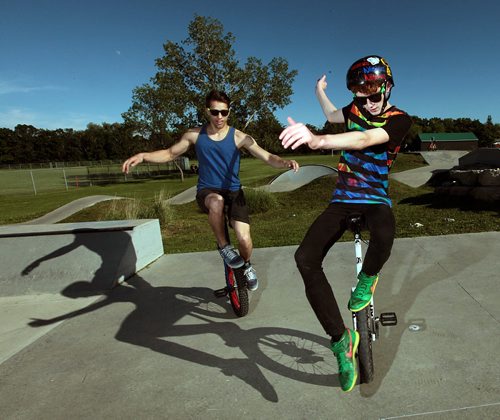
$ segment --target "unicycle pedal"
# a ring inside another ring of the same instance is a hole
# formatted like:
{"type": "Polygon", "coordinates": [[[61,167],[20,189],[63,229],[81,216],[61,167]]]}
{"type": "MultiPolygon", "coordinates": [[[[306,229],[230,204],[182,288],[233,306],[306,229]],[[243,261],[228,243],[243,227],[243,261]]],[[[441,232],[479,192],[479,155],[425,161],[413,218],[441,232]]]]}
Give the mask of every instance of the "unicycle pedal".
{"type": "Polygon", "coordinates": [[[229,294],[228,293],[227,287],[223,287],[225,288],[218,289],[213,292],[215,296],[216,297],[220,298],[225,297],[229,294]]]}
{"type": "Polygon", "coordinates": [[[381,325],[386,326],[392,326],[397,325],[397,316],[395,312],[384,312],[386,313],[381,313],[379,316],[379,321],[381,325]]]}

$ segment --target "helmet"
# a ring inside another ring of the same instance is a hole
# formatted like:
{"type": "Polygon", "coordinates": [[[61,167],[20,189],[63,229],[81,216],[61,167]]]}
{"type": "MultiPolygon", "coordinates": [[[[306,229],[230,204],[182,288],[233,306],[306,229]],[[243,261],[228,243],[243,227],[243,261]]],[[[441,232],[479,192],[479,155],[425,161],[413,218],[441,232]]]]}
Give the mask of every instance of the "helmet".
{"type": "Polygon", "coordinates": [[[369,81],[375,81],[390,82],[393,87],[394,83],[391,70],[386,60],[380,56],[374,55],[367,56],[358,60],[351,65],[346,76],[347,89],[351,90],[356,86],[360,86],[369,81]]]}

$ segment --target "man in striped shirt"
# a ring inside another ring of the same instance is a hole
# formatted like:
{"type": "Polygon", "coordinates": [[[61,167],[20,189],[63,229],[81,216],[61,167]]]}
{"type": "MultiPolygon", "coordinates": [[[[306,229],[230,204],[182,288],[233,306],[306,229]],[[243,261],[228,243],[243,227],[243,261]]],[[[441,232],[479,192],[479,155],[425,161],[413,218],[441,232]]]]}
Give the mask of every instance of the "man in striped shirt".
{"type": "Polygon", "coordinates": [[[329,250],[348,228],[347,220],[350,215],[357,214],[363,215],[364,227],[370,231],[370,241],[356,288],[352,293],[347,307],[353,312],[361,311],[369,304],[378,280],[378,274],[390,255],[395,233],[395,220],[391,208],[392,204],[388,192],[388,174],[394,159],[412,123],[408,115],[388,102],[394,83],[391,69],[383,57],[372,55],[360,59],[351,65],[347,73],[347,87],[353,94],[353,101],[342,109],[336,108],[325,93],[327,85],[325,75],[319,79],[316,86],[316,94],[327,120],[332,123],[343,123],[347,132],[330,135],[315,135],[304,125],[289,118],[289,126],[279,135],[284,147],[293,149],[305,143],[312,149],[329,149],[341,151],[338,168],[338,178],[329,206],[311,225],[295,255],[296,262],[305,284],[306,295],[318,319],[331,339],[332,349],[338,360],[341,386],[345,392],[352,390],[357,378],[355,355],[359,341],[359,333],[346,327],[331,287],[322,269],[323,260],[329,250]]]}

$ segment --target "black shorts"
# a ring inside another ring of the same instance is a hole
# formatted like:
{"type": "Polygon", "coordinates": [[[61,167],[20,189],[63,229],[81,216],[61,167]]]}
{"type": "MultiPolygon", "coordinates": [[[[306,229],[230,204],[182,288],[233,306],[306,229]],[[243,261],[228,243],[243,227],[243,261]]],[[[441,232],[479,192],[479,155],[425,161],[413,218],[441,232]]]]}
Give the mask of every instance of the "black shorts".
{"type": "Polygon", "coordinates": [[[212,189],[202,189],[197,192],[196,198],[198,205],[203,212],[208,213],[208,209],[205,205],[205,199],[210,193],[215,193],[223,197],[225,203],[226,213],[228,216],[229,220],[234,220],[250,224],[250,220],[244,194],[242,189],[235,191],[212,189]]]}

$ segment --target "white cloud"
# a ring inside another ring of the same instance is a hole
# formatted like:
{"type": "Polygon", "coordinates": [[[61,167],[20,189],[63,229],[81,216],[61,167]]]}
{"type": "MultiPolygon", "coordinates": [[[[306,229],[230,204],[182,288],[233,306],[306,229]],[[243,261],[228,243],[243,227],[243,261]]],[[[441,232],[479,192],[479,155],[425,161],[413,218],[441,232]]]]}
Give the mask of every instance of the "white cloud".
{"type": "Polygon", "coordinates": [[[28,93],[37,91],[56,90],[65,90],[65,88],[60,86],[51,85],[33,86],[29,86],[22,83],[15,82],[9,81],[0,81],[0,95],[15,93],[28,93]]]}

